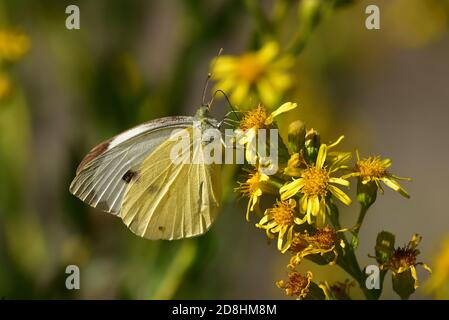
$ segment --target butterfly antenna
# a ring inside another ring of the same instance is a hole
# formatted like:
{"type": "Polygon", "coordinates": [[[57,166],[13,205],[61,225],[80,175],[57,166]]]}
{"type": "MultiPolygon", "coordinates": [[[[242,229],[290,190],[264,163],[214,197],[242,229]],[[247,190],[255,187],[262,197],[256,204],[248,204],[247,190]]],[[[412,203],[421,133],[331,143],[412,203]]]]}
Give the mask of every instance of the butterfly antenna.
{"type": "Polygon", "coordinates": [[[223,90],[219,89],[215,91],[211,100],[209,103],[209,105],[212,105],[213,102],[217,94],[217,93],[221,93],[225,98],[228,104],[232,111],[235,115],[239,122],[240,120],[240,119],[237,114],[240,111],[236,111],[231,102],[228,96],[223,90]]]}
{"type": "MultiPolygon", "coordinates": [[[[212,73],[210,72],[208,72],[203,91],[202,100],[202,105],[205,106],[209,106],[210,109],[210,103],[208,104],[207,105],[205,101],[206,99],[206,94],[208,86],[210,82],[211,76],[212,78],[212,73]]],[[[221,54],[223,50],[221,47],[211,67],[211,70],[213,70],[215,66],[216,62],[221,54]]]]}

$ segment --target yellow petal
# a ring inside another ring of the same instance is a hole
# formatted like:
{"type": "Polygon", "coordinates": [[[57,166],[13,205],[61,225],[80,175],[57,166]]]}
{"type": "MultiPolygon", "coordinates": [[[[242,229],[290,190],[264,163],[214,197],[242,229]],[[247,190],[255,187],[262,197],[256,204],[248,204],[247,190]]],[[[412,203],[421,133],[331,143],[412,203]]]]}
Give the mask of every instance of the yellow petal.
{"type": "Polygon", "coordinates": [[[282,251],[283,247],[283,241],[284,235],[286,231],[286,227],[282,227],[279,232],[277,246],[279,251],[282,251]]]}
{"type": "Polygon", "coordinates": [[[271,113],[269,117],[266,119],[265,124],[270,124],[273,122],[274,118],[281,114],[289,111],[296,108],[298,104],[290,102],[287,102],[281,105],[281,106],[271,113]]]}
{"type": "Polygon", "coordinates": [[[417,274],[416,269],[413,265],[411,266],[410,267],[411,274],[414,280],[415,280],[414,284],[414,288],[417,289],[419,286],[417,274]]]}
{"type": "Polygon", "coordinates": [[[300,200],[300,211],[301,213],[305,213],[307,210],[308,198],[306,196],[302,196],[300,200]]]}
{"type": "Polygon", "coordinates": [[[316,163],[316,167],[321,169],[324,165],[326,159],[327,153],[327,146],[324,144],[323,143],[320,147],[317,158],[316,163]]]}
{"type": "Polygon", "coordinates": [[[382,178],[382,180],[386,185],[395,191],[399,192],[401,195],[407,198],[410,198],[410,195],[401,187],[399,183],[392,179],[388,177],[386,177],[382,178]]]}
{"type": "Polygon", "coordinates": [[[345,186],[350,186],[350,182],[342,178],[338,178],[332,177],[330,179],[329,177],[329,182],[334,183],[345,186]]]}
{"type": "Polygon", "coordinates": [[[288,227],[287,238],[285,245],[286,246],[281,247],[281,252],[284,253],[288,250],[292,242],[293,236],[293,226],[288,227]]]}
{"type": "Polygon", "coordinates": [[[280,189],[281,200],[285,200],[290,198],[292,197],[299,192],[299,191],[304,185],[305,184],[304,179],[300,178],[295,180],[294,181],[282,186],[280,189]]]}
{"type": "Polygon", "coordinates": [[[239,105],[240,105],[244,102],[249,91],[249,84],[245,82],[239,82],[235,88],[235,89],[231,95],[231,100],[234,104],[239,105]]]}
{"type": "Polygon", "coordinates": [[[277,43],[275,42],[270,42],[266,44],[256,53],[259,60],[263,63],[268,63],[272,61],[275,58],[279,51],[279,47],[277,43]]]}
{"type": "Polygon", "coordinates": [[[328,146],[329,149],[334,147],[340,143],[344,138],[344,135],[341,136],[337,139],[338,140],[328,146]]]}
{"type": "Polygon", "coordinates": [[[263,225],[269,221],[270,219],[269,215],[265,213],[265,214],[261,219],[258,224],[259,225],[263,225]]]}
{"type": "MultiPolygon", "coordinates": [[[[264,105],[269,107],[270,109],[276,102],[276,100],[278,95],[276,91],[273,87],[271,83],[265,78],[261,78],[256,82],[257,90],[259,94],[260,98],[264,105]]],[[[264,122],[267,124],[267,121],[264,122]]]]}
{"type": "Polygon", "coordinates": [[[311,210],[311,212],[313,216],[317,216],[320,212],[320,205],[319,198],[318,196],[314,196],[313,198],[308,201],[312,203],[311,210]]]}
{"type": "Polygon", "coordinates": [[[352,202],[348,195],[347,195],[342,191],[338,188],[332,185],[329,185],[328,187],[332,194],[338,199],[342,202],[347,205],[350,205],[352,202]]]}
{"type": "Polygon", "coordinates": [[[268,73],[266,77],[269,80],[274,90],[278,91],[278,93],[282,93],[286,89],[290,87],[292,82],[290,76],[282,72],[272,71],[268,73]]]}
{"type": "Polygon", "coordinates": [[[432,271],[430,267],[426,264],[425,263],[421,263],[422,267],[427,271],[430,273],[432,273],[432,271]]]}
{"type": "Polygon", "coordinates": [[[383,167],[388,168],[391,166],[392,162],[392,160],[388,158],[386,158],[382,160],[381,163],[383,167]]]}

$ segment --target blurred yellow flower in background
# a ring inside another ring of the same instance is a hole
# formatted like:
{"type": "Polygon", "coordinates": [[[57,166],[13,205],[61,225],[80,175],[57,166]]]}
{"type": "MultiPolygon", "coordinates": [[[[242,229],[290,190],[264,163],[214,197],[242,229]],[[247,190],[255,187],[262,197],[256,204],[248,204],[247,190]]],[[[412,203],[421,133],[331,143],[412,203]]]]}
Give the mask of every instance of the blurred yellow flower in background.
{"type": "Polygon", "coordinates": [[[0,73],[0,102],[8,98],[13,90],[11,80],[9,76],[8,75],[4,73],[0,73]]]}
{"type": "Polygon", "coordinates": [[[269,42],[263,46],[260,50],[253,52],[248,52],[238,56],[225,55],[217,58],[216,62],[212,62],[212,78],[217,81],[215,86],[215,90],[222,90],[229,93],[231,102],[243,110],[246,104],[260,102],[270,109],[276,104],[282,95],[292,84],[292,80],[287,70],[292,67],[294,60],[292,56],[288,55],[279,56],[279,47],[277,43],[273,42],[269,42]]]}
{"type": "Polygon", "coordinates": [[[437,0],[397,0],[390,2],[386,8],[385,20],[388,25],[389,34],[395,42],[401,45],[414,48],[423,47],[442,38],[447,31],[449,22],[448,7],[447,1],[437,0]]]}
{"type": "Polygon", "coordinates": [[[30,49],[30,41],[28,36],[22,32],[14,30],[0,30],[0,61],[14,62],[21,59],[30,49]]]}
{"type": "Polygon", "coordinates": [[[449,236],[443,243],[442,248],[440,252],[436,258],[433,263],[433,273],[431,278],[425,284],[425,289],[428,294],[433,294],[436,299],[449,299],[449,236]]]}

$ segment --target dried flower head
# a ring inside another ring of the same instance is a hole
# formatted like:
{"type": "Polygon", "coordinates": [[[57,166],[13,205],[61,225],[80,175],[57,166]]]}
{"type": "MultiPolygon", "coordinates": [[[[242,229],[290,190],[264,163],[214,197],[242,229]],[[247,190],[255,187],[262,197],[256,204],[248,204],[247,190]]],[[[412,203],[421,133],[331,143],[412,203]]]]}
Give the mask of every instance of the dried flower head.
{"type": "Polygon", "coordinates": [[[293,255],[288,266],[289,268],[294,269],[301,262],[303,258],[309,255],[319,254],[322,256],[327,253],[333,252],[334,256],[333,260],[328,264],[335,264],[338,257],[338,252],[335,247],[339,244],[339,241],[336,230],[329,226],[317,230],[313,235],[309,235],[307,231],[303,233],[298,232],[294,233],[292,243],[289,250],[293,255]]]}
{"type": "Polygon", "coordinates": [[[417,257],[421,252],[416,248],[420,242],[422,237],[415,233],[412,238],[407,245],[403,247],[399,247],[394,250],[389,258],[385,263],[380,266],[381,270],[391,270],[394,275],[400,274],[409,270],[414,280],[414,284],[415,290],[419,285],[416,270],[416,266],[419,265],[423,266],[423,268],[429,272],[431,272],[431,270],[425,263],[421,262],[417,262],[417,257]]]}
{"type": "Polygon", "coordinates": [[[313,275],[310,271],[305,275],[295,271],[290,272],[288,276],[290,278],[286,281],[281,280],[275,283],[280,289],[284,289],[286,296],[294,296],[298,299],[304,299],[308,294],[310,290],[311,279],[313,275]]]}

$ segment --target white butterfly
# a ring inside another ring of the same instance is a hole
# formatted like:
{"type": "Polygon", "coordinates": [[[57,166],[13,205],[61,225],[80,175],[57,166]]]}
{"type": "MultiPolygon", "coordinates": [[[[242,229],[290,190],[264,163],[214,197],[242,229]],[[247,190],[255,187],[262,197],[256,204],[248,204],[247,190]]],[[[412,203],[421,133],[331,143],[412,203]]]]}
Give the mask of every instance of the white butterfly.
{"type": "MultiPolygon", "coordinates": [[[[91,206],[118,216],[137,235],[150,239],[166,239],[171,240],[191,237],[204,234],[215,220],[221,201],[220,169],[219,164],[193,163],[174,163],[170,157],[170,151],[176,142],[169,138],[176,129],[185,129],[192,138],[195,130],[206,130],[219,127],[218,121],[209,116],[209,107],[204,106],[199,109],[194,117],[188,116],[167,117],[150,121],[129,130],[98,145],[87,154],[78,167],[75,177],[70,186],[70,192],[91,206]]],[[[197,159],[204,158],[202,143],[191,142],[192,156],[197,159]]]]}

